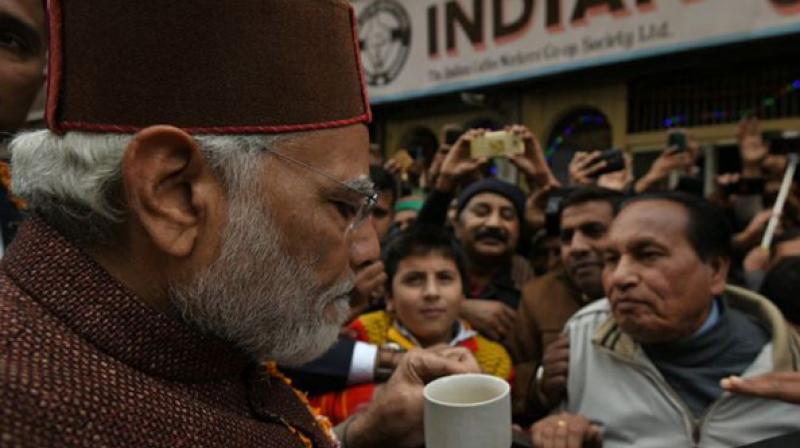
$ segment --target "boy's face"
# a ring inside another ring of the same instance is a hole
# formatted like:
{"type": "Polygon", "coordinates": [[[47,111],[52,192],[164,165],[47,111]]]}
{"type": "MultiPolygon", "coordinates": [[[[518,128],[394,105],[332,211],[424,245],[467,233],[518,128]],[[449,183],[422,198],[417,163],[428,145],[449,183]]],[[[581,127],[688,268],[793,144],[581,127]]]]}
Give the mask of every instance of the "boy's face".
{"type": "Polygon", "coordinates": [[[453,337],[453,326],[458,316],[463,295],[462,279],[455,261],[436,252],[411,256],[400,261],[392,281],[392,289],[388,297],[387,306],[389,310],[414,336],[424,347],[442,343],[448,344],[453,337]]]}

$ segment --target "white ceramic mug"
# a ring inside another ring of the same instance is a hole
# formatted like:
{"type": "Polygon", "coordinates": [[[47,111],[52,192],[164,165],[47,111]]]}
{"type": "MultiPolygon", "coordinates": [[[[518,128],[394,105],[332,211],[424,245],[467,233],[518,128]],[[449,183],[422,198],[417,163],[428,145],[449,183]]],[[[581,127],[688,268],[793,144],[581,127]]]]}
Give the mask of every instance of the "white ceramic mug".
{"type": "Polygon", "coordinates": [[[482,374],[462,374],[440,378],[428,384],[424,389],[424,424],[426,448],[508,448],[512,445],[510,389],[509,384],[504,380],[494,376],[482,374]]]}

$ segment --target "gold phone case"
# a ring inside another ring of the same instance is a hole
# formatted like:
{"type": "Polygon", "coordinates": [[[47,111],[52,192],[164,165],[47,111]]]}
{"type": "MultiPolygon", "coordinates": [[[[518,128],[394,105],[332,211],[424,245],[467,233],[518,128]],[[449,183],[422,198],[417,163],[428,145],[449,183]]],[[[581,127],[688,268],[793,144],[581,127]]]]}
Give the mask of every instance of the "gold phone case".
{"type": "Polygon", "coordinates": [[[504,157],[512,155],[524,153],[524,144],[519,136],[503,131],[496,131],[494,132],[486,132],[482,137],[472,140],[470,149],[472,158],[485,157],[489,158],[496,157],[504,157]]]}

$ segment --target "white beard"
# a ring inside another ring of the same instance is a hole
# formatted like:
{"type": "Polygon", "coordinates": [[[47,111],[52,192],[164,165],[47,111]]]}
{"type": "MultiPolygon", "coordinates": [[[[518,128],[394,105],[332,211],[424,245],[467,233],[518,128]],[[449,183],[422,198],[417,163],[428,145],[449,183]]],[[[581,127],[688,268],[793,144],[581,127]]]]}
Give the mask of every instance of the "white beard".
{"type": "Polygon", "coordinates": [[[229,207],[229,220],[222,236],[221,255],[207,268],[198,274],[186,285],[171,285],[171,301],[191,325],[235,344],[247,352],[258,361],[271,360],[286,366],[298,366],[319,357],[334,343],[349,312],[348,294],[354,287],[354,274],[325,290],[318,286],[312,268],[313,255],[307,260],[294,259],[281,248],[279,233],[261,200],[244,193],[232,197],[229,207]],[[335,316],[325,318],[325,311],[332,304],[335,316]]]}

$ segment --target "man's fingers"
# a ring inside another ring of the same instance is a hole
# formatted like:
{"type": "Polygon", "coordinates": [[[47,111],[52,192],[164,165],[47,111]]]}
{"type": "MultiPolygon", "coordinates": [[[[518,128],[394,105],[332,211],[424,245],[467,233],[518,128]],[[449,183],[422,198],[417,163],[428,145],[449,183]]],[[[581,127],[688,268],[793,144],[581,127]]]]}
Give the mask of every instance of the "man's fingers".
{"type": "Polygon", "coordinates": [[[569,365],[568,361],[558,361],[554,362],[545,364],[546,373],[551,377],[566,376],[568,372],[569,365]]]}
{"type": "Polygon", "coordinates": [[[547,448],[551,448],[554,446],[555,434],[555,426],[551,424],[545,424],[539,434],[541,442],[541,446],[547,448]]]}
{"type": "Polygon", "coordinates": [[[591,165],[583,170],[584,171],[584,175],[589,176],[591,176],[599,172],[607,166],[607,162],[605,160],[601,160],[591,165]]]}
{"type": "Polygon", "coordinates": [[[461,362],[469,360],[472,355],[469,350],[463,347],[450,347],[445,345],[437,351],[441,356],[461,362]]]}
{"type": "Polygon", "coordinates": [[[406,369],[410,370],[414,377],[418,377],[424,384],[440,377],[454,374],[469,373],[477,373],[474,366],[474,362],[465,361],[463,357],[457,352],[453,352],[450,356],[445,356],[441,354],[419,350],[413,350],[406,353],[399,369],[406,369]]]}
{"type": "Polygon", "coordinates": [[[534,448],[542,448],[544,447],[542,431],[541,427],[538,425],[534,425],[531,429],[531,440],[534,448]]]}
{"type": "Polygon", "coordinates": [[[586,425],[583,423],[576,425],[573,421],[573,424],[567,426],[567,441],[566,446],[570,448],[582,448],[588,429],[586,425]]]}
{"type": "Polygon", "coordinates": [[[582,153],[586,155],[579,160],[579,166],[581,170],[584,170],[590,166],[594,164],[600,159],[601,155],[601,151],[595,151],[588,153],[582,153]]]}
{"type": "Polygon", "coordinates": [[[441,352],[441,355],[458,362],[471,373],[481,373],[482,370],[476,359],[473,355],[471,351],[463,347],[448,347],[441,352]]]}
{"type": "Polygon", "coordinates": [[[590,444],[590,446],[595,446],[599,447],[602,446],[602,442],[603,428],[596,424],[591,424],[585,434],[584,441],[590,444]]]}
{"type": "Polygon", "coordinates": [[[568,421],[563,419],[557,421],[555,427],[553,445],[556,448],[572,448],[572,446],[569,442],[569,426],[568,421]]]}
{"type": "Polygon", "coordinates": [[[567,361],[569,357],[569,346],[562,346],[548,346],[544,354],[543,359],[544,363],[550,363],[558,361],[567,361]]]}
{"type": "Polygon", "coordinates": [[[552,349],[569,349],[569,337],[566,333],[562,333],[556,340],[551,343],[548,347],[552,347],[552,349]]]}
{"type": "Polygon", "coordinates": [[[369,289],[373,289],[383,284],[387,281],[388,277],[386,273],[382,272],[378,272],[378,273],[370,277],[366,282],[369,287],[369,289]]]}
{"type": "Polygon", "coordinates": [[[515,322],[517,314],[515,310],[510,307],[503,305],[503,313],[510,322],[513,323],[515,322]]]}
{"type": "Polygon", "coordinates": [[[800,374],[796,373],[779,372],[746,379],[734,376],[721,380],[721,387],[730,392],[761,397],[781,400],[793,403],[800,404],[800,374]]]}
{"type": "Polygon", "coordinates": [[[372,276],[384,272],[385,267],[382,261],[379,260],[372,263],[368,266],[363,269],[363,272],[367,275],[372,276]]]}
{"type": "Polygon", "coordinates": [[[497,316],[500,324],[504,329],[509,330],[515,325],[516,316],[512,310],[504,305],[503,306],[504,310],[497,316]]]}

